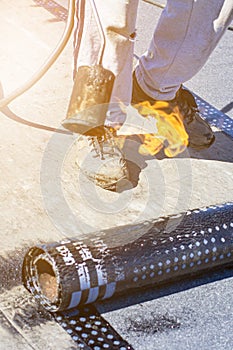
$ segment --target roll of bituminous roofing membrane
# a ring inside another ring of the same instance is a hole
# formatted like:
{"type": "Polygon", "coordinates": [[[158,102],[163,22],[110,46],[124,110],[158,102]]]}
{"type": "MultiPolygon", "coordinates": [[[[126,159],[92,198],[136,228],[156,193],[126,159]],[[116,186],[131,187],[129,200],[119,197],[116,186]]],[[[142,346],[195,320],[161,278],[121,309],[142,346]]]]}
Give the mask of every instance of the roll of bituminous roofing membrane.
{"type": "Polygon", "coordinates": [[[25,286],[46,309],[52,312],[66,310],[108,298],[114,295],[125,293],[131,289],[154,286],[170,280],[232,262],[233,258],[233,203],[227,203],[223,205],[189,211],[183,214],[158,219],[130,225],[117,227],[92,234],[82,241],[75,238],[60,242],[36,246],[31,248],[24,258],[23,271],[23,281],[25,286]]]}

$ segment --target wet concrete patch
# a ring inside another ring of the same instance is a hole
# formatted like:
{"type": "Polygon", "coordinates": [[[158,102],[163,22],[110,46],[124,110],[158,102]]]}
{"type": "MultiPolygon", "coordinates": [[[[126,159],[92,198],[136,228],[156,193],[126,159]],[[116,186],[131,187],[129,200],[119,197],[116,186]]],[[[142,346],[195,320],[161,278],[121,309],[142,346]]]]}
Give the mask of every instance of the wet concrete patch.
{"type": "Polygon", "coordinates": [[[179,329],[181,325],[180,319],[175,316],[171,315],[167,313],[163,315],[164,314],[158,314],[150,313],[152,314],[148,316],[144,319],[135,319],[129,318],[129,325],[126,331],[147,334],[154,334],[158,332],[162,332],[173,329],[179,329]]]}
{"type": "Polygon", "coordinates": [[[45,324],[49,321],[54,320],[50,313],[43,309],[23,287],[17,287],[9,291],[1,294],[0,304],[0,308],[4,314],[8,313],[11,317],[13,323],[20,329],[32,329],[37,326],[42,326],[40,325],[45,324]]]}
{"type": "Polygon", "coordinates": [[[4,290],[8,290],[14,287],[20,285],[22,280],[22,269],[23,259],[25,254],[28,249],[27,247],[21,249],[17,249],[9,253],[4,257],[0,256],[0,292],[1,294],[4,290]]]}
{"type": "Polygon", "coordinates": [[[49,321],[53,320],[52,316],[47,312],[46,312],[40,307],[36,307],[28,302],[26,306],[25,304],[24,307],[17,308],[14,315],[13,320],[15,324],[19,326],[19,328],[24,329],[31,329],[34,327],[39,326],[42,324],[46,324],[48,320],[49,321]]]}

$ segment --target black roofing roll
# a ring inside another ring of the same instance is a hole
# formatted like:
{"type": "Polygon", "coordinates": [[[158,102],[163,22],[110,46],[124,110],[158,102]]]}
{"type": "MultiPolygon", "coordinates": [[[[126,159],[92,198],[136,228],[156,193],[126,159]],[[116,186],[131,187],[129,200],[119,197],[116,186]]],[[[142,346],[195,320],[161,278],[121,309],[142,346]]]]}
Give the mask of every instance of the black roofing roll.
{"type": "Polygon", "coordinates": [[[130,289],[153,285],[175,278],[209,269],[222,264],[232,263],[233,257],[233,203],[227,203],[223,205],[189,211],[182,215],[167,217],[132,225],[118,227],[96,233],[81,241],[70,239],[62,242],[43,245],[31,248],[24,258],[23,271],[23,281],[25,286],[46,309],[53,312],[69,309],[82,305],[109,298],[115,294],[125,292],[130,289]],[[126,242],[129,234],[135,233],[135,240],[121,245],[114,244],[115,237],[122,236],[126,242]]]}

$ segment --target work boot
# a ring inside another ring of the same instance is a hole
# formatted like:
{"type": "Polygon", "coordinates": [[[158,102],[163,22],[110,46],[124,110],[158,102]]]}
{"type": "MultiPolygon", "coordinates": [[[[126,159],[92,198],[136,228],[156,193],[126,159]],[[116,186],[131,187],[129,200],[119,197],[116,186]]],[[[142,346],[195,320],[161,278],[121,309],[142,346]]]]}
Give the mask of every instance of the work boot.
{"type": "Polygon", "coordinates": [[[117,145],[115,139],[115,131],[111,128],[104,127],[104,134],[97,136],[89,136],[81,135],[77,141],[77,149],[78,155],[76,162],[81,172],[90,180],[104,189],[112,191],[117,191],[129,182],[128,180],[129,176],[126,161],[121,151],[117,145]]]}
{"type": "MultiPolygon", "coordinates": [[[[195,150],[199,150],[207,148],[215,141],[215,137],[208,123],[202,118],[200,114],[195,100],[191,92],[185,89],[181,86],[177,93],[175,98],[171,101],[167,101],[169,104],[167,108],[167,114],[171,114],[171,113],[177,106],[186,131],[189,137],[189,146],[195,150]]],[[[147,95],[141,88],[138,83],[134,71],[133,76],[133,81],[132,104],[136,104],[144,101],[148,101],[152,105],[157,101],[147,95]]]]}

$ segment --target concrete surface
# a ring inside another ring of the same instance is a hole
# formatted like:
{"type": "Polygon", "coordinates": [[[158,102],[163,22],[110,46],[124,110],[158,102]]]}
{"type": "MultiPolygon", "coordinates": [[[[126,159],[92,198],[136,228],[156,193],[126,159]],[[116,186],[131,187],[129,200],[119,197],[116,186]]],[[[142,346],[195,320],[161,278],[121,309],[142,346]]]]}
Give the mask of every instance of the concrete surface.
{"type": "MultiPolygon", "coordinates": [[[[65,115],[72,86],[72,39],[61,56],[42,80],[28,92],[12,103],[0,113],[1,120],[0,129],[1,137],[0,156],[1,217],[0,288],[1,292],[0,299],[0,349],[41,349],[45,347],[49,349],[71,349],[74,345],[64,331],[42,313],[37,324],[31,326],[15,322],[15,315],[20,309],[19,299],[26,304],[30,298],[21,285],[20,274],[23,254],[29,246],[41,242],[57,240],[70,235],[80,236],[95,230],[157,217],[197,207],[232,201],[233,177],[232,152],[233,140],[215,128],[216,142],[209,150],[197,153],[189,150],[176,159],[140,159],[141,171],[137,188],[121,193],[110,193],[95,187],[80,176],[75,164],[75,137],[52,133],[16,123],[17,116],[30,121],[58,127],[65,115]],[[59,339],[60,347],[47,335],[54,331],[54,338],[59,339]],[[76,217],[77,226],[71,222],[70,216],[76,217]],[[56,174],[57,165],[61,166],[61,174],[56,174]]],[[[176,286],[147,291],[98,306],[108,321],[138,350],[162,349],[233,349],[233,338],[231,332],[233,321],[232,312],[233,300],[231,290],[233,283],[232,270],[224,270],[212,276],[207,275],[201,279],[187,281],[176,286]]],[[[2,0],[0,6],[1,75],[0,80],[5,95],[28,79],[50,53],[60,38],[65,24],[43,8],[36,6],[32,0],[2,0]]],[[[227,31],[219,45],[204,68],[186,86],[191,89],[214,106],[233,117],[232,98],[232,31],[227,31]]],[[[135,51],[138,55],[145,50],[161,10],[141,1],[138,18],[138,34],[135,51]]],[[[68,1],[58,1],[65,7],[68,1]]]]}

